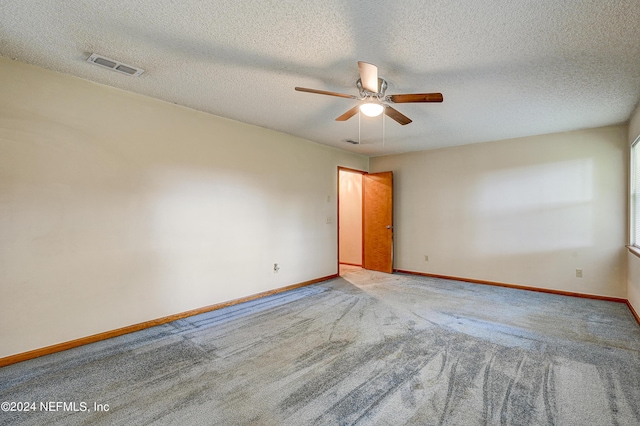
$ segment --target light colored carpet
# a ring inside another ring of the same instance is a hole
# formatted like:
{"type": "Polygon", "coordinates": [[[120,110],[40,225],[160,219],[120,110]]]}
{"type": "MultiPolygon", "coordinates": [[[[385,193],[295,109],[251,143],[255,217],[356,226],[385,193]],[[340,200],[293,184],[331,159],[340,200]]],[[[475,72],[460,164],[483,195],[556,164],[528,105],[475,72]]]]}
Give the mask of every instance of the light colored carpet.
{"type": "Polygon", "coordinates": [[[0,412],[0,425],[75,424],[203,424],[302,425],[306,424],[525,425],[640,425],[640,327],[623,304],[404,275],[390,275],[350,268],[344,277],[33,360],[0,369],[0,401],[85,402],[90,411],[26,412],[0,412]],[[93,412],[93,402],[109,405],[109,412],[93,412]]]}

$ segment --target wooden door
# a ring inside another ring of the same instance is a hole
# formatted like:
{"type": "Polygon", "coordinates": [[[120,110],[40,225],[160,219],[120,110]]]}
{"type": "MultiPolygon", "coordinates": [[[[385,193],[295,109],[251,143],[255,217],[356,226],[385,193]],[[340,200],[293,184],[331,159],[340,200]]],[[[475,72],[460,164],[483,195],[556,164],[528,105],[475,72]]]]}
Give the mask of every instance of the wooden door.
{"type": "Polygon", "coordinates": [[[367,174],[363,175],[363,268],[389,273],[393,273],[393,172],[386,172],[367,174]]]}

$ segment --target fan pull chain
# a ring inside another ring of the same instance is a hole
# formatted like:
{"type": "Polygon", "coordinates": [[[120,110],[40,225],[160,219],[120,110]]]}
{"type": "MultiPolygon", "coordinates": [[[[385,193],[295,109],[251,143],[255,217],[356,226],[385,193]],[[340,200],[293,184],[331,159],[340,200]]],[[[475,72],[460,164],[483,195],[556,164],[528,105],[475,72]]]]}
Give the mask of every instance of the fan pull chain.
{"type": "Polygon", "coordinates": [[[382,145],[384,148],[385,144],[385,115],[384,110],[382,116],[383,116],[382,121],[383,132],[382,139],[382,145]]]}
{"type": "Polygon", "coordinates": [[[359,109],[358,112],[358,144],[361,144],[361,113],[359,109]]]}

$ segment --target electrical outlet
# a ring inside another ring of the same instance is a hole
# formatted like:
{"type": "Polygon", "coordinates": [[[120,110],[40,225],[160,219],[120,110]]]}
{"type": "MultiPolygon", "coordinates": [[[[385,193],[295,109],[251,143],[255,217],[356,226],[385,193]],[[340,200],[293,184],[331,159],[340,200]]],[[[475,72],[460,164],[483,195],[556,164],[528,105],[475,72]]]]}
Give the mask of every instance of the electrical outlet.
{"type": "Polygon", "coordinates": [[[329,195],[327,195],[327,200],[325,201],[330,202],[331,200],[331,196],[329,195]]]}
{"type": "Polygon", "coordinates": [[[583,277],[583,270],[581,269],[576,269],[576,277],[581,278],[583,277]]]}
{"type": "Polygon", "coordinates": [[[332,222],[332,216],[327,216],[326,219],[326,224],[331,224],[332,222]]]}
{"type": "Polygon", "coordinates": [[[280,268],[278,265],[278,263],[274,263],[274,267],[273,269],[274,273],[278,273],[278,272],[280,268]]]}
{"type": "Polygon", "coordinates": [[[429,256],[428,255],[424,255],[424,259],[425,261],[429,261],[429,256]]]}

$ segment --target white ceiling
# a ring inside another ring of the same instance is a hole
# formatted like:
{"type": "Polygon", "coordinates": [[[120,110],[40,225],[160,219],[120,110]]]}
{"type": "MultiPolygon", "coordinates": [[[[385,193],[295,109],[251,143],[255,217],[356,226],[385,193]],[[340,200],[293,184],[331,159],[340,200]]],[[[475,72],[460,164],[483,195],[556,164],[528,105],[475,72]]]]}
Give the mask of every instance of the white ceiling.
{"type": "Polygon", "coordinates": [[[0,55],[232,119],[272,129],[366,155],[380,155],[602,126],[625,122],[640,99],[640,0],[414,0],[400,1],[328,0],[306,1],[282,0],[108,0],[17,0],[0,2],[0,55]],[[358,139],[358,115],[344,123],[333,120],[357,103],[352,100],[293,91],[295,85],[357,95],[358,60],[374,63],[390,85],[386,93],[442,92],[443,104],[399,104],[395,107],[414,121],[403,127],[387,117],[383,147],[382,117],[361,119],[361,145],[347,144],[344,139],[358,139]],[[84,60],[94,52],[147,70],[141,77],[130,77],[90,64],[84,60]]]}

